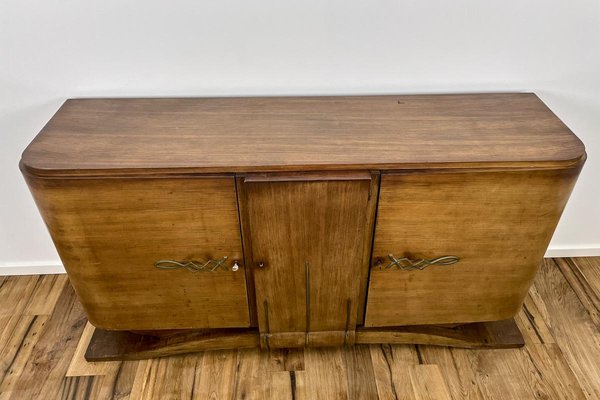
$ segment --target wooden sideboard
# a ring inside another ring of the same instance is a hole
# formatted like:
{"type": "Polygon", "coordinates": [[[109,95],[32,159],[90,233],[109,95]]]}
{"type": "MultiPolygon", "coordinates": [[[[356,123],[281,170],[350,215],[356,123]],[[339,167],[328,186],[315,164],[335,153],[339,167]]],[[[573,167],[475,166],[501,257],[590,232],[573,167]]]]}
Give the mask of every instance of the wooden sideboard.
{"type": "Polygon", "coordinates": [[[134,359],[203,350],[261,346],[265,348],[338,345],[361,343],[417,343],[472,347],[515,347],[524,343],[512,317],[519,311],[585,160],[584,144],[532,93],[331,97],[128,99],[68,99],[23,153],[20,167],[80,300],[96,330],[86,355],[89,360],[134,359]]]}

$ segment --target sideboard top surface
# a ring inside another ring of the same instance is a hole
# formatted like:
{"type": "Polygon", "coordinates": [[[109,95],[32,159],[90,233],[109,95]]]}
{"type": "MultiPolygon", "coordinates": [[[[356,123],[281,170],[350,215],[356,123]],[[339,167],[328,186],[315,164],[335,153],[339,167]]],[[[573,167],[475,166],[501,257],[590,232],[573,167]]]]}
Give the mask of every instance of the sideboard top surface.
{"type": "Polygon", "coordinates": [[[402,169],[429,166],[441,167],[475,165],[496,166],[554,166],[573,164],[586,154],[582,143],[533,93],[502,93],[494,94],[412,95],[321,97],[178,98],[133,99],[68,99],[23,153],[21,166],[27,173],[43,176],[78,176],[144,172],[211,173],[359,169],[402,169]]]}

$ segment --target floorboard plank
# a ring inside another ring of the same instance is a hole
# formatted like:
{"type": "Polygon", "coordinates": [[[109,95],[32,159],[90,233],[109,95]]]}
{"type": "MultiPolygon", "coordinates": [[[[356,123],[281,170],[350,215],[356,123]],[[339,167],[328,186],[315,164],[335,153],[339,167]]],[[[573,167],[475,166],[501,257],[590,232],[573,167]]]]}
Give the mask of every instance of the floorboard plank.
{"type": "Polygon", "coordinates": [[[70,285],[65,285],[58,300],[54,312],[47,321],[41,332],[29,358],[22,372],[13,386],[11,398],[18,399],[36,399],[50,396],[51,394],[58,395],[69,364],[74,354],[77,342],[83,330],[86,320],[84,313],[70,285]]]}
{"type": "MultiPolygon", "coordinates": [[[[273,353],[262,351],[259,349],[241,349],[238,352],[233,398],[238,399],[258,400],[263,399],[282,399],[280,400],[292,399],[293,387],[290,371],[285,370],[285,362],[274,364],[279,366],[279,369],[273,369],[273,353]]],[[[283,355],[279,351],[274,354],[283,355]]]]}
{"type": "Polygon", "coordinates": [[[297,371],[304,370],[304,348],[292,348],[290,349],[279,349],[271,350],[270,354],[271,360],[271,367],[273,371],[297,371]]]}
{"type": "Polygon", "coordinates": [[[415,397],[419,400],[452,400],[444,379],[438,366],[433,364],[429,364],[427,365],[416,365],[409,367],[409,372],[413,389],[415,393],[415,397]]]}
{"type": "Polygon", "coordinates": [[[102,377],[90,376],[79,376],[75,377],[64,377],[59,388],[59,394],[58,398],[62,400],[78,400],[89,399],[108,400],[107,396],[102,398],[100,392],[102,384],[102,377]]]}
{"type": "Polygon", "coordinates": [[[143,380],[143,385],[135,386],[136,390],[132,389],[130,399],[191,399],[195,388],[196,370],[199,362],[203,358],[196,355],[187,355],[185,356],[177,356],[154,359],[139,363],[144,367],[138,370],[139,374],[136,374],[135,380],[143,380]]]}
{"type": "Polygon", "coordinates": [[[438,366],[442,374],[445,378],[451,398],[458,400],[481,400],[485,399],[476,382],[476,376],[471,366],[467,351],[461,349],[457,349],[435,346],[419,346],[422,357],[422,361],[426,364],[434,364],[438,366]]]}
{"type": "Polygon", "coordinates": [[[462,350],[466,353],[471,365],[471,369],[475,374],[475,380],[481,392],[486,399],[531,399],[535,398],[534,391],[529,382],[529,378],[523,369],[524,357],[521,349],[510,349],[506,350],[492,350],[483,352],[467,350],[462,350]]]}
{"type": "Polygon", "coordinates": [[[600,262],[596,262],[592,259],[578,258],[580,259],[553,259],[574,291],[578,298],[590,315],[591,319],[600,331],[600,262]]]}
{"type": "Polygon", "coordinates": [[[358,345],[353,347],[343,348],[342,353],[344,357],[344,368],[346,372],[346,378],[348,385],[347,391],[350,399],[378,399],[377,388],[375,380],[375,375],[370,353],[369,346],[365,345],[358,345]]]}
{"type": "Polygon", "coordinates": [[[534,297],[540,298],[533,287],[526,297],[522,308],[515,318],[516,323],[524,338],[526,345],[532,343],[550,344],[555,342],[549,328],[546,324],[540,311],[537,307],[534,297]]]}
{"type": "Polygon", "coordinates": [[[94,330],[94,328],[88,321],[78,342],[76,350],[68,368],[66,375],[67,377],[74,376],[112,375],[119,369],[121,362],[117,361],[93,362],[89,362],[85,360],[84,355],[94,330]]]}
{"type": "Polygon", "coordinates": [[[534,299],[555,339],[557,344],[588,398],[593,399],[600,399],[600,332],[571,286],[567,281],[556,263],[551,259],[546,259],[539,273],[534,282],[534,286],[539,296],[534,299]]]}
{"type": "Polygon", "coordinates": [[[125,361],[119,364],[119,368],[113,373],[102,376],[99,398],[103,399],[122,400],[126,400],[130,399],[137,370],[139,363],[138,361],[125,361]]]}
{"type": "Polygon", "coordinates": [[[225,350],[223,351],[208,351],[202,354],[202,362],[196,369],[194,389],[192,398],[197,399],[229,399],[233,396],[235,385],[237,358],[238,350],[225,350]]]}
{"type": "Polygon", "coordinates": [[[524,366],[526,371],[526,375],[530,377],[530,385],[533,389],[537,399],[561,399],[586,400],[584,392],[557,345],[553,343],[549,344],[540,344],[532,343],[525,347],[522,352],[525,357],[525,361],[524,366]]]}
{"type": "Polygon", "coordinates": [[[142,394],[145,392],[147,384],[148,378],[152,364],[152,360],[142,360],[140,361],[133,361],[137,363],[135,370],[133,381],[131,389],[129,396],[129,399],[134,400],[141,399],[142,394]]]}
{"type": "Polygon", "coordinates": [[[17,328],[21,319],[20,316],[0,316],[0,352],[4,350],[4,349],[8,344],[11,338],[15,336],[14,332],[17,328]]]}
{"type": "Polygon", "coordinates": [[[343,353],[345,349],[340,347],[328,348],[311,348],[305,349],[306,393],[307,399],[321,399],[342,400],[349,399],[348,391],[347,376],[345,370],[343,353]]]}
{"type": "Polygon", "coordinates": [[[64,287],[67,283],[68,279],[66,274],[56,274],[54,275],[45,275],[40,277],[22,313],[28,315],[51,315],[58,299],[64,287]]]}
{"type": "Polygon", "coordinates": [[[49,316],[13,316],[14,319],[18,319],[17,323],[12,330],[12,336],[8,339],[0,352],[0,399],[5,398],[10,398],[9,394],[13,392],[17,382],[31,356],[35,344],[40,337],[40,333],[44,328],[49,316]]]}
{"type": "Polygon", "coordinates": [[[407,345],[383,345],[371,345],[370,348],[371,359],[373,366],[377,391],[380,399],[414,399],[415,395],[412,384],[408,367],[419,364],[419,357],[416,351],[416,347],[407,345]]]}
{"type": "Polygon", "coordinates": [[[576,258],[564,259],[566,260],[570,260],[578,267],[582,274],[584,279],[589,285],[594,292],[596,296],[600,296],[600,257],[574,257],[576,258]]]}
{"type": "Polygon", "coordinates": [[[307,400],[307,387],[306,370],[301,370],[299,371],[293,371],[293,374],[290,374],[293,379],[291,379],[292,385],[293,400],[307,400]]]}
{"type": "Polygon", "coordinates": [[[42,277],[38,275],[32,275],[30,276],[10,276],[5,280],[0,288],[0,298],[2,301],[0,305],[0,316],[4,316],[21,315],[25,309],[30,300],[31,296],[39,283],[42,279],[42,277]]]}

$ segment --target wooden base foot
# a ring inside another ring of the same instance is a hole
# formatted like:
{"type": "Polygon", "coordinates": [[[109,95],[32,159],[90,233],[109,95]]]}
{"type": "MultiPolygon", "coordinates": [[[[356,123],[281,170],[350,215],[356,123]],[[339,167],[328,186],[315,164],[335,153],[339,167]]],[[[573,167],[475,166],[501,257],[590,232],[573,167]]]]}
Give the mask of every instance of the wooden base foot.
{"type": "Polygon", "coordinates": [[[229,329],[199,330],[159,331],[142,333],[134,333],[126,331],[110,331],[99,329],[95,329],[85,355],[87,361],[135,360],[153,358],[210,350],[221,350],[239,348],[250,348],[259,347],[259,334],[257,329],[229,329]]]}
{"type": "Polygon", "coordinates": [[[358,328],[356,334],[356,344],[378,344],[382,343],[435,345],[466,348],[517,348],[525,345],[523,337],[513,318],[507,320],[488,322],[472,323],[453,326],[431,325],[397,327],[385,328],[358,328]]]}
{"type": "MultiPolygon", "coordinates": [[[[89,361],[135,360],[210,350],[260,347],[258,329],[190,330],[144,332],[110,331],[95,329],[84,358],[89,361]]],[[[510,319],[501,321],[465,324],[454,326],[429,325],[381,328],[357,328],[355,336],[355,344],[412,344],[435,345],[468,348],[516,348],[524,345],[524,340],[514,320],[510,319]]]]}

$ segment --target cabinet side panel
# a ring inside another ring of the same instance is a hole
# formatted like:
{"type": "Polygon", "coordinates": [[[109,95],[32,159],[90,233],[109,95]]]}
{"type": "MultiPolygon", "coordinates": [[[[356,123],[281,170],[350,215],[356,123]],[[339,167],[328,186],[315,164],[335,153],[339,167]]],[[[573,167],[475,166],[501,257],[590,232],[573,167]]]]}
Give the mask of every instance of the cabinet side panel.
{"type": "Polygon", "coordinates": [[[419,171],[403,174],[386,174],[382,176],[365,323],[366,327],[426,324],[458,323],[499,320],[512,317],[519,309],[536,273],[580,170],[580,166],[571,169],[551,170],[436,172],[419,171]],[[443,261],[420,269],[411,269],[410,264],[422,259],[432,260],[444,256],[456,256],[460,259],[457,263],[445,265],[443,261]],[[392,257],[400,262],[404,268],[396,266],[392,257]]]}
{"type": "Polygon", "coordinates": [[[26,177],[30,188],[74,287],[91,321],[95,326],[106,329],[143,330],[169,329],[245,327],[250,325],[234,181],[232,177],[148,179],[40,179],[26,177]],[[237,260],[238,270],[232,267],[237,260]]]}

